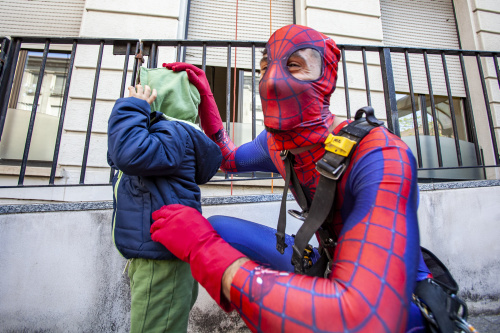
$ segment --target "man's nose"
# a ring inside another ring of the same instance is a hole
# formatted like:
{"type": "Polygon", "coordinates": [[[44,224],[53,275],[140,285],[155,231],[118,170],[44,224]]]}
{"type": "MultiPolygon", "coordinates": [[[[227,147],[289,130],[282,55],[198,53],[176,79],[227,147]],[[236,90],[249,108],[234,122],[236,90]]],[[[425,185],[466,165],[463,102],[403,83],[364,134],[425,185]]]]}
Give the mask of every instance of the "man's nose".
{"type": "Polygon", "coordinates": [[[267,92],[267,96],[272,99],[277,98],[279,86],[279,82],[278,82],[282,76],[280,73],[279,67],[275,65],[269,65],[263,78],[261,83],[265,86],[263,87],[266,91],[267,92]]]}

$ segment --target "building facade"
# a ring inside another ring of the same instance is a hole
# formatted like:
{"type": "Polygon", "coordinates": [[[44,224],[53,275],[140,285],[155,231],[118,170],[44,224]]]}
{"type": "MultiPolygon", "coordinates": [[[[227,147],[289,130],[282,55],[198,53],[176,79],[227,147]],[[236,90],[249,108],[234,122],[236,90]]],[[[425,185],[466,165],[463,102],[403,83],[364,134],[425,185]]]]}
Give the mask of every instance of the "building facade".
{"type": "MultiPolygon", "coordinates": [[[[500,49],[500,5],[494,1],[478,0],[457,1],[443,0],[396,1],[392,0],[342,1],[299,0],[217,1],[185,0],[169,1],[123,2],[84,0],[53,1],[13,1],[0,4],[3,18],[0,24],[0,36],[75,37],[97,39],[178,40],[232,40],[265,42],[272,32],[283,25],[294,23],[311,26],[329,36],[342,45],[380,46],[494,51],[500,49]]],[[[491,116],[489,121],[475,57],[466,57],[464,61],[469,73],[467,98],[458,56],[445,56],[451,93],[448,97],[442,57],[438,54],[428,54],[429,73],[432,80],[432,101],[422,54],[408,54],[414,88],[410,91],[404,53],[393,52],[391,56],[400,130],[402,137],[416,153],[415,132],[419,134],[419,156],[422,160],[420,167],[437,167],[435,137],[439,137],[439,147],[443,155],[440,166],[457,167],[455,145],[460,148],[464,166],[477,166],[474,145],[479,148],[483,165],[495,165],[498,158],[492,148],[492,125],[496,143],[499,136],[500,96],[494,58],[482,60],[491,116]],[[474,114],[472,129],[467,113],[474,114]],[[466,99],[474,106],[472,111],[467,109],[466,99]]],[[[106,134],[107,120],[114,101],[120,97],[124,55],[117,55],[113,45],[103,45],[102,60],[98,63],[99,49],[98,45],[77,45],[55,173],[54,184],[102,184],[109,183],[109,169],[106,159],[106,134]],[[82,158],[87,166],[82,178],[82,158]],[[94,86],[98,67],[98,87],[94,86]]],[[[23,185],[47,183],[54,151],[66,76],[69,70],[71,45],[52,44],[49,48],[44,76],[41,86],[23,185]]],[[[205,65],[223,120],[229,113],[231,131],[237,144],[252,139],[252,56],[250,48],[233,47],[228,61],[227,47],[207,48],[205,65]],[[227,99],[228,80],[231,92],[227,99]]],[[[14,185],[18,183],[19,167],[26,144],[25,133],[28,128],[44,47],[43,43],[22,43],[0,144],[0,171],[3,184],[14,185]]],[[[388,121],[387,112],[390,101],[386,100],[379,53],[346,49],[343,53],[345,67],[340,66],[337,89],[331,100],[331,111],[342,117],[347,117],[361,106],[373,105],[379,118],[388,121]]],[[[41,199],[48,198],[59,201],[106,200],[110,192],[101,187],[90,191],[34,190],[29,194],[16,190],[0,193],[3,198],[41,199]]],[[[202,47],[160,47],[156,56],[160,63],[176,61],[178,52],[184,61],[202,66],[202,47]]],[[[464,175],[450,176],[454,171],[421,171],[421,178],[454,180],[499,178],[498,168],[488,168],[475,172],[463,171],[464,175]]],[[[255,100],[255,132],[259,133],[263,127],[259,96],[255,100]]],[[[133,61],[128,62],[127,85],[131,84],[133,61]]],[[[261,48],[256,48],[255,59],[258,65],[261,48]]]]}
{"type": "MultiPolygon", "coordinates": [[[[125,262],[113,248],[110,232],[112,190],[110,184],[110,170],[106,159],[108,118],[116,99],[126,94],[126,86],[134,83],[141,54],[145,66],[160,67],[162,62],[187,61],[205,69],[225,125],[237,144],[247,142],[264,127],[258,92],[258,64],[263,46],[274,30],[291,23],[307,25],[331,37],[341,46],[342,58],[339,68],[337,88],[331,99],[331,112],[349,119],[360,106],[373,105],[379,117],[411,147],[418,161],[421,195],[419,214],[421,243],[432,250],[451,268],[473,313],[499,313],[500,288],[497,277],[500,272],[498,233],[500,186],[499,138],[500,134],[500,92],[498,59],[500,48],[500,2],[493,0],[152,0],[140,1],[84,0],[0,1],[0,245],[0,271],[5,272],[0,285],[0,326],[11,331],[128,331],[128,279],[122,273],[125,262]],[[16,71],[8,71],[7,55],[15,54],[16,71]]],[[[272,227],[277,220],[280,181],[268,175],[241,175],[246,180],[232,183],[221,174],[201,189],[204,216],[222,214],[259,221],[272,227]]],[[[241,331],[242,323],[234,318],[231,323],[203,291],[191,316],[190,332],[241,331]]],[[[298,229],[299,222],[292,220],[286,225],[298,229]]]]}

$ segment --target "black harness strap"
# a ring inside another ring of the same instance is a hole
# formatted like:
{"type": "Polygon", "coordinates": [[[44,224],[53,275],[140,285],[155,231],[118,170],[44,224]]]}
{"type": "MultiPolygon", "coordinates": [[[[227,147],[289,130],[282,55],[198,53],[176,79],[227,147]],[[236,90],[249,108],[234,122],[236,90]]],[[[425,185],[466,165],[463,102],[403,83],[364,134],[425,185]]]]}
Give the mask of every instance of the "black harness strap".
{"type": "MultiPolygon", "coordinates": [[[[337,181],[342,175],[349,163],[350,157],[354,151],[354,147],[374,128],[383,124],[375,118],[373,108],[365,107],[357,111],[354,121],[341,130],[338,136],[332,138],[341,144],[340,136],[349,139],[351,146],[344,152],[341,148],[336,149],[334,143],[331,147],[327,145],[325,154],[317,164],[317,170],[321,174],[312,205],[307,201],[293,168],[293,161],[288,152],[282,153],[285,163],[286,178],[276,236],[277,240],[277,249],[282,255],[286,246],[284,242],[284,235],[286,224],[286,198],[291,178],[292,185],[295,190],[298,202],[303,212],[289,211],[292,216],[305,220],[295,237],[293,248],[292,263],[295,268],[295,272],[309,275],[313,272],[307,272],[310,268],[304,258],[304,252],[310,239],[326,220],[333,210],[337,181]],[[366,120],[361,118],[365,112],[366,120]]],[[[322,249],[335,246],[336,237],[332,237],[321,229],[319,233],[322,249]]],[[[317,266],[325,267],[323,258],[311,268],[315,275],[322,269],[317,266]]],[[[332,258],[327,258],[330,263],[332,258]]]]}
{"type": "Polygon", "coordinates": [[[277,240],[276,247],[278,251],[282,254],[287,246],[285,242],[286,216],[286,202],[288,191],[290,184],[294,189],[298,203],[302,210],[302,213],[290,210],[289,213],[298,215],[295,217],[304,219],[307,214],[309,205],[305,195],[292,166],[293,164],[293,156],[287,151],[281,151],[281,159],[284,160],[286,177],[285,180],[285,185],[281,203],[280,212],[276,235],[277,240]]]}

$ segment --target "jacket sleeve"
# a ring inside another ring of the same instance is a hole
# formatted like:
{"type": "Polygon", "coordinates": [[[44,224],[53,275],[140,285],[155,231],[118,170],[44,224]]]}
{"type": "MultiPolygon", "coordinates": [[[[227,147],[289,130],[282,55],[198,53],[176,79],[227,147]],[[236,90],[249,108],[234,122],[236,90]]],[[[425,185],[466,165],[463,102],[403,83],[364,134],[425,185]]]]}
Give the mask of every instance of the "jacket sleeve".
{"type": "Polygon", "coordinates": [[[147,102],[133,97],[118,99],[111,113],[108,124],[108,156],[115,166],[126,174],[140,176],[144,175],[153,176],[169,175],[175,171],[182,162],[188,137],[184,129],[173,122],[166,122],[160,131],[150,133],[150,107],[147,102]]]}

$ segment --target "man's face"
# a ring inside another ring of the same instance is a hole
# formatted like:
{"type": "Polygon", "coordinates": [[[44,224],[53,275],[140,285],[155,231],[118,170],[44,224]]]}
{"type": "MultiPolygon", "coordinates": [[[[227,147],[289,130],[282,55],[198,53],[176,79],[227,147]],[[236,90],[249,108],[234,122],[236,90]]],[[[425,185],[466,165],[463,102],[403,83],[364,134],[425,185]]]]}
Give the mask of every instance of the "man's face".
{"type": "MultiPolygon", "coordinates": [[[[317,79],[321,76],[322,64],[321,54],[316,50],[309,48],[304,49],[298,50],[291,55],[290,56],[287,61],[287,68],[292,76],[299,80],[306,81],[312,81],[317,79]]],[[[267,54],[265,54],[260,62],[260,77],[261,79],[264,75],[268,65],[267,54]]]]}

